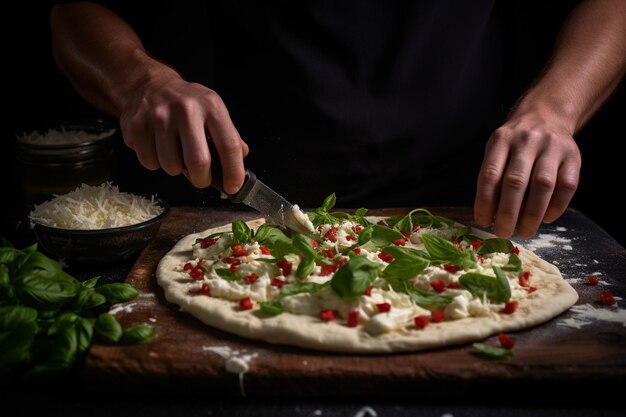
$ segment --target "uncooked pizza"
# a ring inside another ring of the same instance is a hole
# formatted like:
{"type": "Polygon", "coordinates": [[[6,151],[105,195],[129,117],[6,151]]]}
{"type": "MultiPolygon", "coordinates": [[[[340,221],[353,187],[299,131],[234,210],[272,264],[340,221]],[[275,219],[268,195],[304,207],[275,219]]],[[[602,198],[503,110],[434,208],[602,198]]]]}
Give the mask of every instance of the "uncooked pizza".
{"type": "Polygon", "coordinates": [[[156,276],[167,300],[210,326],[247,338],[311,349],[339,352],[372,353],[416,351],[480,341],[492,335],[524,329],[541,324],[562,313],[578,300],[577,292],[564,280],[557,268],[520,245],[419,208],[398,217],[373,217],[363,208],[350,213],[333,210],[336,196],[330,195],[320,208],[303,214],[302,218],[312,232],[308,235],[292,234],[261,219],[236,222],[183,237],[160,261],[156,276]]]}

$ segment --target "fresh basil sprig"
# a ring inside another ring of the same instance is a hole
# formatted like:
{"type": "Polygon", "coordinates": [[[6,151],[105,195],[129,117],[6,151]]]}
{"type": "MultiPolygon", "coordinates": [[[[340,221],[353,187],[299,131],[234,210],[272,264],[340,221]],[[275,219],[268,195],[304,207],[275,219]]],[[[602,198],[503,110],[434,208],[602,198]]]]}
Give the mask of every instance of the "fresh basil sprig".
{"type": "Polygon", "coordinates": [[[512,242],[506,239],[498,238],[490,238],[482,241],[482,245],[477,252],[478,254],[483,255],[493,253],[509,253],[513,247],[512,242]]]}
{"type": "Polygon", "coordinates": [[[273,256],[278,259],[284,257],[286,254],[291,253],[293,246],[292,239],[285,235],[284,232],[277,227],[267,224],[262,224],[257,230],[253,238],[256,241],[260,244],[270,249],[273,256]]]}
{"type": "Polygon", "coordinates": [[[393,256],[394,260],[383,269],[383,276],[388,278],[407,279],[413,278],[422,272],[428,267],[430,262],[428,254],[422,251],[414,249],[395,246],[388,246],[383,251],[393,256]]]}
{"type": "Polygon", "coordinates": [[[284,312],[284,306],[278,301],[269,301],[265,302],[260,302],[260,312],[265,315],[270,316],[275,316],[280,314],[284,312]]]}
{"type": "Polygon", "coordinates": [[[405,237],[397,230],[384,226],[376,224],[372,224],[364,228],[359,235],[358,244],[360,246],[370,242],[377,247],[384,247],[391,244],[394,241],[405,237]]]}
{"type": "Polygon", "coordinates": [[[220,277],[227,281],[236,281],[241,280],[242,276],[239,272],[235,271],[230,270],[232,269],[226,268],[216,268],[215,271],[220,277]]]}
{"type": "Polygon", "coordinates": [[[511,297],[511,291],[509,283],[502,269],[496,266],[493,266],[495,277],[472,272],[462,275],[459,279],[460,285],[469,291],[475,296],[481,298],[485,295],[491,301],[500,303],[508,301],[511,297]]]}
{"type": "Polygon", "coordinates": [[[507,349],[500,347],[489,345],[482,343],[473,343],[473,347],[484,357],[488,359],[509,359],[513,357],[513,350],[507,349]]]}
{"type": "Polygon", "coordinates": [[[457,248],[452,242],[437,236],[425,233],[421,235],[421,240],[429,254],[430,254],[431,262],[440,264],[444,264],[444,263],[458,266],[464,268],[473,268],[476,264],[476,260],[472,251],[463,251],[457,248]]]}
{"type": "Polygon", "coordinates": [[[455,223],[450,219],[440,216],[434,215],[428,210],[421,208],[417,208],[408,213],[407,215],[401,218],[387,218],[386,223],[395,229],[401,231],[412,232],[414,225],[419,225],[422,227],[427,227],[440,228],[444,225],[451,226],[455,223]]]}
{"type": "Polygon", "coordinates": [[[280,296],[288,296],[295,295],[301,293],[316,293],[329,284],[320,284],[312,282],[304,282],[302,283],[295,283],[287,284],[282,287],[280,291],[280,296]]]}
{"type": "Polygon", "coordinates": [[[248,243],[252,237],[253,233],[251,228],[242,220],[238,220],[232,223],[232,230],[234,237],[239,243],[244,244],[248,243]]]}
{"type": "Polygon", "coordinates": [[[378,274],[378,265],[370,261],[364,256],[356,256],[347,261],[344,265],[337,270],[330,282],[331,287],[341,298],[348,299],[362,295],[378,274]]]}
{"type": "Polygon", "coordinates": [[[509,261],[506,265],[502,267],[502,270],[505,271],[522,272],[523,268],[522,267],[522,263],[519,257],[519,256],[514,253],[510,253],[509,257],[509,261]]]}

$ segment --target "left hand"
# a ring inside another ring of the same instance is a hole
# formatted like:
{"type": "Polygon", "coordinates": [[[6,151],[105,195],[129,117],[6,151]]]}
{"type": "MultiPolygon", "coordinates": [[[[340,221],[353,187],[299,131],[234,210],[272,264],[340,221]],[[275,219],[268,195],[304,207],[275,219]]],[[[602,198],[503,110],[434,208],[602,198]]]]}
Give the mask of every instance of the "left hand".
{"type": "Polygon", "coordinates": [[[474,211],[475,222],[484,228],[494,223],[494,233],[499,237],[508,238],[516,232],[523,239],[533,237],[542,222],[551,223],[560,217],[566,209],[578,186],[581,166],[581,154],[570,132],[549,117],[536,112],[519,115],[514,115],[492,134],[487,144],[483,161],[478,177],[474,211]]]}

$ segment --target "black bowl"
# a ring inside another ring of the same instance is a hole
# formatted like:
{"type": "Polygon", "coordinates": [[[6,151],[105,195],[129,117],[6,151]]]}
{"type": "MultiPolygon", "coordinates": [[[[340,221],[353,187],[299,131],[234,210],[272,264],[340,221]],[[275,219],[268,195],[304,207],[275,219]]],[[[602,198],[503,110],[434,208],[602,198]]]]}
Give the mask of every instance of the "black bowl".
{"type": "Polygon", "coordinates": [[[157,234],[163,221],[171,211],[168,203],[155,197],[155,202],[164,209],[158,216],[138,224],[114,228],[91,230],[76,230],[51,227],[34,222],[32,228],[38,243],[38,248],[49,255],[58,259],[82,263],[112,263],[125,260],[139,253],[157,234]]]}

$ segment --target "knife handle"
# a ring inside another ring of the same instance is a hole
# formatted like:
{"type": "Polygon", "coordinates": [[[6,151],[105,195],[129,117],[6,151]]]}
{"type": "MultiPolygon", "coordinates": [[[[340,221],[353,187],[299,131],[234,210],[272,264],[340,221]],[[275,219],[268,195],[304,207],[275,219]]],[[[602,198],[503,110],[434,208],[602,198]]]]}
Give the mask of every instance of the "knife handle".
{"type": "Polygon", "coordinates": [[[250,170],[246,168],[244,181],[239,191],[234,194],[227,194],[224,190],[223,184],[222,167],[217,153],[214,147],[210,146],[211,154],[212,155],[211,170],[212,181],[211,186],[218,190],[231,201],[235,203],[242,203],[248,195],[257,180],[256,175],[250,170]]]}

